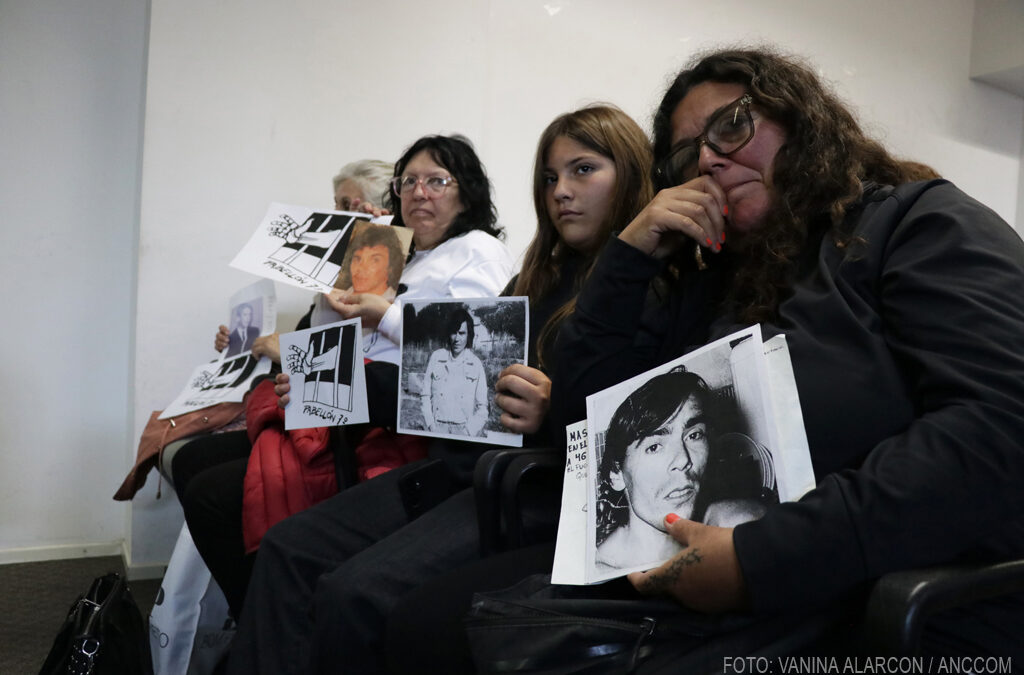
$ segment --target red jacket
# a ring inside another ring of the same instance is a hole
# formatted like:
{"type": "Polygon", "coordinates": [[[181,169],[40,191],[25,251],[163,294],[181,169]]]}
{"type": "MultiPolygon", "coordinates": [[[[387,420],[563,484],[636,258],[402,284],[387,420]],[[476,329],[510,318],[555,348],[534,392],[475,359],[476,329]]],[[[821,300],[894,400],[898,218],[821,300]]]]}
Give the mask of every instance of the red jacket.
{"type": "Polygon", "coordinates": [[[277,404],[273,379],[267,378],[249,394],[246,408],[248,433],[252,448],[244,481],[242,520],[246,552],[255,551],[266,531],[279,521],[335,494],[338,490],[333,459],[328,442],[330,429],[325,427],[284,431],[284,412],[277,404]]]}
{"type": "MultiPolygon", "coordinates": [[[[333,455],[329,447],[330,429],[325,427],[284,431],[284,411],[278,407],[272,378],[260,383],[248,396],[246,411],[248,432],[252,447],[244,483],[242,522],[246,552],[255,551],[265,533],[272,525],[333,495],[338,491],[333,455]]],[[[358,478],[362,481],[426,456],[427,439],[423,437],[399,435],[382,428],[373,428],[355,449],[358,478]]]]}

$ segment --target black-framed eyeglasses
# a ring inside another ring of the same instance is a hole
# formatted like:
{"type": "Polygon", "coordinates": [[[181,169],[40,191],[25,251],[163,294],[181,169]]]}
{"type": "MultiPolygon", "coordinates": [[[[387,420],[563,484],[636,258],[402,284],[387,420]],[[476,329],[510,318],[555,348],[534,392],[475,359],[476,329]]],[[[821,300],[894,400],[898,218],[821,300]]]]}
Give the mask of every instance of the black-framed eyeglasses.
{"type": "Polygon", "coordinates": [[[666,158],[659,162],[655,170],[655,179],[659,189],[676,186],[698,177],[701,173],[698,166],[701,147],[706,144],[718,155],[727,156],[741,149],[752,139],[755,133],[754,121],[750,111],[751,95],[747,94],[730,103],[709,119],[702,133],[694,139],[683,141],[672,149],[666,158]]]}
{"type": "Polygon", "coordinates": [[[447,187],[452,184],[457,184],[457,180],[453,177],[433,176],[422,178],[410,175],[391,178],[390,182],[393,191],[396,196],[401,196],[413,192],[417,184],[422,184],[426,193],[432,196],[439,196],[444,193],[447,187]]]}

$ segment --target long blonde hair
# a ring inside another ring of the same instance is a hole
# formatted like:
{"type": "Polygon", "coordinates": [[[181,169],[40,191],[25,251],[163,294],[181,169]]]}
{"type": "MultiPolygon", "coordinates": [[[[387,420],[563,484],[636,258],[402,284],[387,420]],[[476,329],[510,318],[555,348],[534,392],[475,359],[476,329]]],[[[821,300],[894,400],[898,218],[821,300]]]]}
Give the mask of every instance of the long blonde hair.
{"type": "MultiPolygon", "coordinates": [[[[654,194],[651,178],[652,153],[649,140],[637,123],[620,109],[610,104],[595,104],[557,117],[543,132],[539,141],[534,165],[533,192],[537,223],[537,231],[527,251],[514,291],[516,295],[526,295],[534,303],[552,291],[561,278],[561,266],[569,252],[569,247],[561,240],[548,212],[546,168],[550,148],[558,137],[568,138],[610,159],[614,164],[616,172],[615,192],[612,202],[612,211],[601,225],[599,244],[595,249],[584,253],[586,257],[577,274],[575,285],[577,291],[590,272],[598,252],[612,232],[626,226],[651,200],[654,194]]],[[[539,365],[543,366],[543,344],[560,321],[574,310],[575,296],[555,311],[540,331],[536,340],[539,365]]]]}

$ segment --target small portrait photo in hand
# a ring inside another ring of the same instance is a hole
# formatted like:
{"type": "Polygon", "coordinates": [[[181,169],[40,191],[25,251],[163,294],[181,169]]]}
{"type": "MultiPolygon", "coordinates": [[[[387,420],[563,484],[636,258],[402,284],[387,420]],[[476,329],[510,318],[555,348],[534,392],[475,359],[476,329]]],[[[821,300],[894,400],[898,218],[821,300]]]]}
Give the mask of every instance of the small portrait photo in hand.
{"type": "Polygon", "coordinates": [[[494,386],[500,372],[513,363],[526,363],[527,314],[525,298],[477,298],[456,300],[405,300],[403,306],[402,354],[398,422],[400,432],[507,445],[521,445],[521,435],[509,433],[500,423],[500,410],[494,403],[494,386]]]}

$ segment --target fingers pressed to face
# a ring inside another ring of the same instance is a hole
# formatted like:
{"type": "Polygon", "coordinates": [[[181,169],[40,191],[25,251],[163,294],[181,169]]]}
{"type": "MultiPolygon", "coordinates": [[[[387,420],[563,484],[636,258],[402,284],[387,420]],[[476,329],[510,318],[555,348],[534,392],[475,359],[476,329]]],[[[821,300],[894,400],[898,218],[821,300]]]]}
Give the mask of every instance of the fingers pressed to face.
{"type": "Polygon", "coordinates": [[[722,242],[725,228],[725,219],[723,213],[725,202],[725,196],[720,187],[709,176],[703,176],[683,185],[661,191],[655,199],[665,211],[666,225],[687,235],[706,247],[717,250],[722,242]]]}

